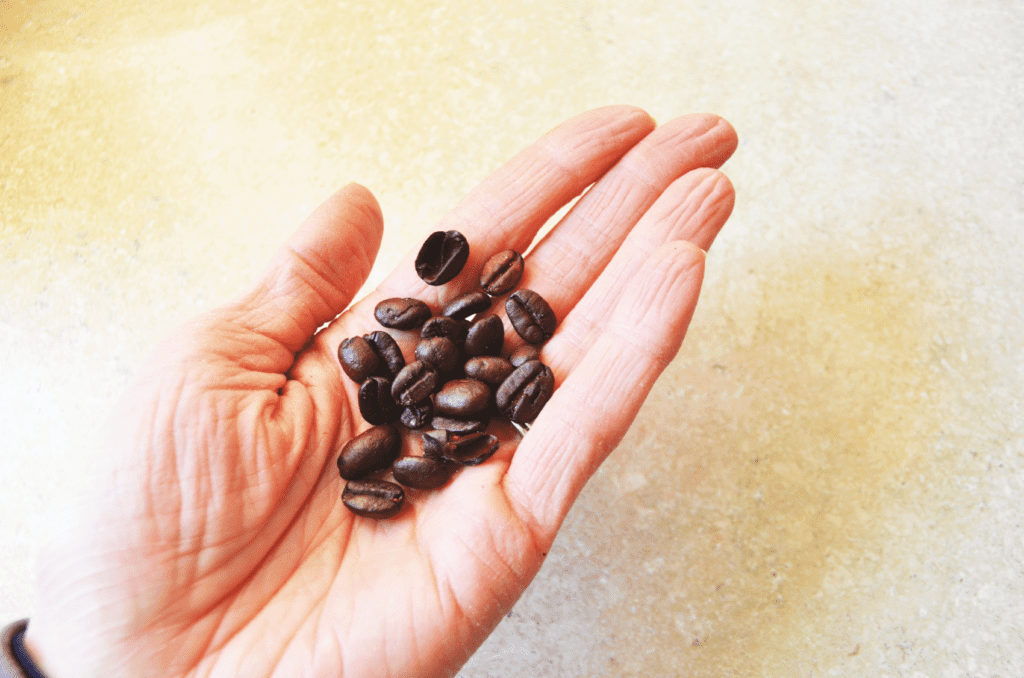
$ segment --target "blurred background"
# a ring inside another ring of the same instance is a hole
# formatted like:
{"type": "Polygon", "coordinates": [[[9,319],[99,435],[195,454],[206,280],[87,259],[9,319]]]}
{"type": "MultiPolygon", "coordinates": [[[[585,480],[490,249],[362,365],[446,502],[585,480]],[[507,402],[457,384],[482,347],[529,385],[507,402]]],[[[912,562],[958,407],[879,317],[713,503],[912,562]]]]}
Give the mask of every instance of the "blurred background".
{"type": "Polygon", "coordinates": [[[737,209],[710,254],[703,296],[682,352],[660,380],[627,437],[581,496],[534,584],[460,676],[896,676],[940,678],[1024,676],[1024,211],[1024,4],[1002,0],[853,0],[846,2],[727,0],[451,0],[331,1],[205,0],[2,0],[0,4],[0,320],[0,622],[30,614],[34,514],[73,472],[75,451],[152,344],[175,325],[239,292],[304,216],[344,182],[359,181],[376,193],[386,219],[384,242],[370,285],[381,279],[462,195],[523,146],[570,116],[606,103],[638,104],[662,122],[686,112],[713,111],[733,122],[742,141],[725,169],[737,189],[737,209]]]}

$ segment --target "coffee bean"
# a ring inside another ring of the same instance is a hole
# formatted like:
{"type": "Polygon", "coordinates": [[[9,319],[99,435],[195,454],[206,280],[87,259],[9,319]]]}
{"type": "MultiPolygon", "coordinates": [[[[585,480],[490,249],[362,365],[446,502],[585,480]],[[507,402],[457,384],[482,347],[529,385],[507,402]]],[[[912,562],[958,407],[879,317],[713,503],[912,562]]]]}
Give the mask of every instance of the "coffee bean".
{"type": "Polygon", "coordinates": [[[460,349],[464,344],[470,324],[464,320],[449,317],[441,315],[433,317],[426,321],[422,327],[420,335],[421,339],[426,339],[436,337],[445,337],[449,339],[460,349]]]}
{"type": "Polygon", "coordinates": [[[469,328],[466,339],[464,349],[467,355],[471,356],[490,355],[498,355],[501,351],[504,339],[504,326],[500,318],[495,315],[488,315],[476,320],[469,328]]]}
{"type": "Polygon", "coordinates": [[[513,290],[519,282],[522,276],[524,267],[523,257],[516,251],[509,249],[497,253],[488,259],[481,270],[480,281],[481,286],[488,295],[495,296],[500,296],[513,290]]]}
{"type": "Polygon", "coordinates": [[[437,414],[463,418],[467,418],[485,410],[490,402],[491,391],[484,382],[472,378],[452,380],[444,384],[434,397],[434,409],[437,414]]]}
{"type": "Polygon", "coordinates": [[[424,490],[438,488],[447,483],[457,466],[442,459],[423,456],[410,456],[397,459],[392,466],[392,472],[395,480],[407,487],[424,490]]]}
{"type": "Polygon", "coordinates": [[[554,388],[554,378],[550,369],[538,361],[528,361],[517,368],[499,388],[496,394],[496,403],[499,410],[512,421],[519,424],[524,424],[534,420],[551,396],[554,388]]]}
{"type": "Polygon", "coordinates": [[[347,480],[361,479],[376,471],[387,469],[398,456],[401,449],[401,437],[396,429],[386,424],[370,428],[347,442],[342,449],[337,462],[340,475],[347,480]]]}
{"type": "Polygon", "coordinates": [[[403,408],[399,418],[400,422],[408,429],[419,429],[425,426],[432,419],[433,413],[433,406],[430,398],[423,401],[403,408]]]}
{"type": "Polygon", "coordinates": [[[394,516],[401,510],[404,500],[404,492],[399,485],[387,481],[373,480],[352,480],[347,483],[342,495],[342,501],[349,510],[359,516],[376,519],[389,518],[394,516]]]}
{"type": "Polygon", "coordinates": [[[451,439],[451,435],[449,431],[444,429],[434,429],[423,432],[422,441],[424,455],[436,458],[441,458],[445,456],[445,450],[451,439]]]}
{"type": "Polygon", "coordinates": [[[536,292],[526,289],[522,289],[513,293],[506,302],[506,313],[516,332],[526,341],[531,344],[539,344],[551,338],[557,326],[557,322],[553,311],[548,303],[536,292]]]}
{"type": "Polygon", "coordinates": [[[385,327],[406,330],[420,327],[432,314],[430,308],[422,301],[411,298],[391,298],[380,302],[375,308],[374,314],[379,323],[385,327]]]}
{"type": "Polygon", "coordinates": [[[513,365],[507,360],[494,356],[479,356],[472,358],[465,363],[464,370],[467,377],[477,379],[494,387],[499,386],[513,371],[513,365]]]}
{"type": "Polygon", "coordinates": [[[433,337],[426,339],[422,339],[417,345],[415,352],[416,358],[434,365],[438,372],[443,374],[452,372],[459,365],[459,350],[450,339],[443,337],[433,337]]]}
{"type": "Polygon", "coordinates": [[[356,383],[361,383],[375,372],[378,366],[379,359],[377,353],[368,341],[361,336],[344,339],[339,346],[338,355],[341,366],[346,375],[356,383]]]}
{"type": "Polygon", "coordinates": [[[431,426],[435,429],[445,430],[457,434],[462,434],[485,431],[489,423],[490,417],[486,412],[482,412],[478,417],[471,417],[465,419],[440,415],[435,415],[431,420],[431,426]]]}
{"type": "Polygon", "coordinates": [[[376,331],[363,336],[375,350],[379,359],[378,369],[376,375],[392,379],[399,373],[406,363],[401,350],[394,338],[389,333],[382,331],[376,331]]]}
{"type": "Polygon", "coordinates": [[[431,393],[435,392],[439,385],[439,377],[436,369],[429,363],[421,360],[417,360],[407,365],[396,377],[391,386],[391,395],[399,405],[411,406],[429,397],[431,393]]]}
{"type": "Polygon", "coordinates": [[[456,461],[466,466],[473,466],[481,464],[493,455],[498,449],[500,444],[496,437],[482,432],[478,432],[460,436],[452,436],[451,441],[446,445],[444,458],[456,461]]]}
{"type": "Polygon", "coordinates": [[[391,394],[391,383],[388,379],[381,377],[370,377],[361,384],[358,393],[358,401],[360,412],[364,420],[373,425],[379,425],[391,423],[398,418],[399,410],[391,394]]]}
{"type": "Polygon", "coordinates": [[[508,360],[515,369],[529,360],[538,360],[540,355],[540,351],[539,347],[529,344],[525,344],[511,353],[508,360]]]}
{"type": "Polygon", "coordinates": [[[452,301],[442,309],[441,315],[459,319],[464,319],[487,310],[492,306],[492,300],[488,295],[481,291],[474,291],[461,295],[452,301]]]}
{"type": "Polygon", "coordinates": [[[460,272],[468,259],[469,253],[469,245],[464,236],[457,231],[451,230],[446,232],[433,232],[426,240],[422,246],[415,260],[415,269],[418,275],[426,282],[431,285],[441,285],[450,281],[460,272]]]}

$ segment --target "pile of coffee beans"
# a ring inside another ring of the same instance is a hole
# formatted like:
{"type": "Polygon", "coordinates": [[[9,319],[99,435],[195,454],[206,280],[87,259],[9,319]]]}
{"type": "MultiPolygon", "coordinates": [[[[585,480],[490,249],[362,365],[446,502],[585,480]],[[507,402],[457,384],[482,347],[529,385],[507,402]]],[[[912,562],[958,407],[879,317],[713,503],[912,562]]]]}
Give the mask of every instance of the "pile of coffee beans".
{"type": "MultiPolygon", "coordinates": [[[[423,490],[441,488],[460,467],[481,464],[499,449],[499,440],[486,432],[493,417],[501,417],[523,427],[534,420],[553,393],[554,379],[551,370],[539,360],[539,345],[552,336],[558,323],[550,306],[538,293],[528,289],[515,290],[524,272],[523,255],[509,248],[490,257],[480,270],[480,289],[461,295],[435,314],[425,302],[410,298],[385,299],[375,307],[375,318],[384,328],[421,331],[413,362],[407,363],[395,339],[385,330],[342,340],[337,353],[343,372],[359,385],[358,402],[361,415],[372,427],[349,441],[342,449],[337,464],[341,477],[348,481],[341,498],[345,506],[355,514],[376,519],[392,517],[400,511],[406,497],[402,486],[423,490]],[[506,314],[515,331],[528,343],[502,358],[505,329],[501,317],[487,313],[495,298],[511,293],[505,303],[506,314]],[[403,432],[399,425],[409,430],[422,430],[422,456],[401,456],[403,432]],[[394,482],[383,478],[389,473],[394,482]]],[[[469,243],[459,231],[438,232],[427,237],[414,263],[417,274],[430,285],[442,285],[457,277],[469,258],[469,243]]]]}

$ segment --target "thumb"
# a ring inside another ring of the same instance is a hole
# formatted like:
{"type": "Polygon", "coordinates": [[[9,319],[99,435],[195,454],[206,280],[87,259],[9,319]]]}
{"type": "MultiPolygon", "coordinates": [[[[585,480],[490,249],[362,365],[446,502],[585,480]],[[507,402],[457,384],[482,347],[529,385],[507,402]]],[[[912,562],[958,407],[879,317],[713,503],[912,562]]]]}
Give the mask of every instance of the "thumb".
{"type": "Polygon", "coordinates": [[[316,209],[275,254],[252,290],[242,297],[239,321],[248,328],[277,342],[293,353],[298,351],[321,325],[331,320],[346,308],[369,275],[381,242],[383,222],[379,204],[367,188],[353,183],[342,188],[316,209]]]}

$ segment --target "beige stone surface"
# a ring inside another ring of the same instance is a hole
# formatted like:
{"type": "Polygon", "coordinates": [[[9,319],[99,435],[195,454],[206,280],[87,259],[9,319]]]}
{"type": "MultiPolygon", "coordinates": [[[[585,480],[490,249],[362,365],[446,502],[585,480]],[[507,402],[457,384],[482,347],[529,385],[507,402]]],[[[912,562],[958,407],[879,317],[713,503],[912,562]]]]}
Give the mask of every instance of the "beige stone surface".
{"type": "Polygon", "coordinates": [[[1024,4],[995,0],[856,0],[836,3],[678,0],[291,2],[252,0],[46,1],[0,2],[0,470],[0,620],[29,613],[35,506],[51,498],[74,468],[76,447],[156,339],[174,325],[238,291],[304,215],[343,182],[360,181],[378,196],[386,219],[384,242],[372,284],[461,196],[506,158],[563,119],[599,104],[636,103],[660,120],[691,111],[716,111],[736,125],[742,143],[725,169],[737,187],[737,210],[710,254],[703,297],[683,350],[659,382],[626,439],[585,490],[534,585],[462,672],[461,676],[894,676],[939,678],[1024,676],[1024,125],[1024,4]]]}

